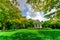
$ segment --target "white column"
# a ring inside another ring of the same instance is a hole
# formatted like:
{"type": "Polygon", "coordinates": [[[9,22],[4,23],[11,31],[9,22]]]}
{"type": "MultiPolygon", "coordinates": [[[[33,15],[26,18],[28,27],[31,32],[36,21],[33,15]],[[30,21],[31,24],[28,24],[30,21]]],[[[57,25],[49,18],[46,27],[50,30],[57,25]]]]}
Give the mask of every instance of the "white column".
{"type": "Polygon", "coordinates": [[[40,28],[42,28],[42,25],[40,23],[40,28]]]}

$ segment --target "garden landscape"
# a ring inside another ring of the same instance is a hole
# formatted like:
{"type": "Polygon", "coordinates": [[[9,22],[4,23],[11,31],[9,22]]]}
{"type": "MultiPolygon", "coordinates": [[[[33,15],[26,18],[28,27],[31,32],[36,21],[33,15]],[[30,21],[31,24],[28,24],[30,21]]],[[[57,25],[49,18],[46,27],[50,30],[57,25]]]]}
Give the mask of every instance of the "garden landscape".
{"type": "Polygon", "coordinates": [[[60,40],[60,0],[0,0],[0,40],[60,40]]]}

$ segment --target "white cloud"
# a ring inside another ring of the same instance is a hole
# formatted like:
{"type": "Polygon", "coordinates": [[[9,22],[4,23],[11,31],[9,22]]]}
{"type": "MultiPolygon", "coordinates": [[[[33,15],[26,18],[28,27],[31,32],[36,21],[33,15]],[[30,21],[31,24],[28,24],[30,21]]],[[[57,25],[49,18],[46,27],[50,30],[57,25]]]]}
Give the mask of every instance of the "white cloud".
{"type": "Polygon", "coordinates": [[[34,13],[27,12],[27,16],[25,17],[28,19],[30,19],[42,21],[48,20],[47,19],[40,15],[42,14],[39,12],[32,12],[34,13]]]}
{"type": "Polygon", "coordinates": [[[44,12],[40,11],[42,12],[35,12],[31,5],[29,4],[27,4],[27,8],[30,10],[27,11],[27,15],[26,18],[29,19],[37,20],[42,21],[46,20],[46,18],[44,18],[44,12]]]}
{"type": "Polygon", "coordinates": [[[45,12],[35,12],[31,5],[26,3],[28,1],[26,0],[17,0],[20,5],[20,6],[17,7],[23,12],[25,9],[28,9],[27,13],[25,14],[27,14],[26,17],[27,19],[31,19],[35,20],[44,21],[46,19],[43,17],[43,13],[45,12]]]}
{"type": "Polygon", "coordinates": [[[27,0],[17,0],[20,5],[20,6],[17,7],[22,11],[27,8],[25,7],[26,5],[27,0]]]}
{"type": "Polygon", "coordinates": [[[52,8],[54,9],[50,9],[52,10],[45,15],[48,15],[57,11],[57,9],[56,8],[52,8]]]}
{"type": "Polygon", "coordinates": [[[49,12],[52,13],[57,11],[56,8],[54,8],[49,12]]]}

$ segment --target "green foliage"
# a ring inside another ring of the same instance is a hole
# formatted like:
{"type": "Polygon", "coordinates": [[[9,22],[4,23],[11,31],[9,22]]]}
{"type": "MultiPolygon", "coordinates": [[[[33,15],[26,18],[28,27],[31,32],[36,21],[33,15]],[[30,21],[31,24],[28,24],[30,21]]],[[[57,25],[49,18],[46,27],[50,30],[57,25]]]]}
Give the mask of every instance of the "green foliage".
{"type": "MultiPolygon", "coordinates": [[[[27,19],[21,16],[21,11],[15,6],[19,3],[16,3],[16,5],[12,5],[14,4],[15,1],[18,2],[15,0],[11,1],[13,2],[13,4],[11,4],[10,0],[3,0],[5,1],[1,0],[0,1],[0,28],[5,29],[18,29],[25,28],[23,29],[28,28],[33,28],[37,22],[38,21],[30,20],[32,19],[27,20],[27,19]]],[[[42,28],[49,28],[47,27],[52,28],[60,28],[60,21],[54,20],[52,19],[60,19],[60,15],[58,14],[60,14],[60,10],[57,9],[59,9],[60,7],[60,1],[58,0],[52,0],[54,1],[50,0],[45,0],[43,1],[39,0],[35,0],[31,1],[33,0],[28,0],[27,3],[32,4],[32,7],[36,10],[43,11],[47,13],[48,12],[52,10],[50,9],[56,8],[57,10],[55,13],[52,14],[47,16],[47,17],[51,19],[48,21],[43,22],[42,26],[44,27],[42,28]],[[51,16],[54,15],[54,17],[51,16]]],[[[40,24],[42,23],[37,23],[40,24]]]]}
{"type": "Polygon", "coordinates": [[[44,21],[42,25],[45,29],[46,28],[50,27],[51,21],[46,21],[45,22],[44,21]]]}
{"type": "Polygon", "coordinates": [[[0,27],[2,27],[2,23],[0,21],[0,27]]]}
{"type": "Polygon", "coordinates": [[[43,11],[44,13],[49,15],[49,16],[46,15],[44,16],[48,16],[46,18],[48,17],[49,18],[56,18],[60,19],[60,0],[52,0],[54,1],[50,0],[27,0],[27,3],[30,4],[31,4],[35,11],[43,11]],[[56,8],[57,12],[51,13],[49,14],[50,11],[55,8],[56,8]],[[51,14],[55,16],[54,17],[50,17],[52,16],[50,14],[51,14]]]}
{"type": "Polygon", "coordinates": [[[37,11],[46,11],[46,12],[51,10],[52,8],[56,7],[56,8],[60,8],[60,4],[59,5],[60,1],[60,0],[52,0],[54,1],[50,0],[35,0],[31,1],[33,0],[28,0],[27,3],[31,4],[33,8],[37,11]],[[59,7],[58,7],[58,6],[59,6],[59,7]]]}
{"type": "Polygon", "coordinates": [[[56,29],[60,29],[60,21],[56,20],[49,20],[44,22],[43,22],[42,26],[45,28],[49,28],[56,29]]]}
{"type": "MultiPolygon", "coordinates": [[[[20,20],[21,15],[21,11],[10,3],[11,2],[6,0],[4,1],[0,0],[0,21],[1,21],[3,26],[2,27],[5,27],[9,24],[4,24],[12,20],[16,20],[16,19],[20,20]],[[7,2],[7,3],[6,4],[6,2],[7,2]]],[[[14,25],[15,25],[15,24],[14,23],[14,25]]],[[[4,28],[4,29],[5,29],[6,28],[4,28]]]]}

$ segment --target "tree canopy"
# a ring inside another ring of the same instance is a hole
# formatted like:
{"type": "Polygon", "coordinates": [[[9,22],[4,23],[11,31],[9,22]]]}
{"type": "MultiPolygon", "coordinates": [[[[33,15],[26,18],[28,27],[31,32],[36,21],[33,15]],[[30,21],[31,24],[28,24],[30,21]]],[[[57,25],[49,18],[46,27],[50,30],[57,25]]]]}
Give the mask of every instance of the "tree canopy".
{"type": "Polygon", "coordinates": [[[31,4],[34,9],[40,11],[49,11],[54,8],[54,7],[58,9],[59,7],[60,9],[60,0],[52,0],[54,1],[50,0],[28,0],[27,3],[31,4]]]}
{"type": "Polygon", "coordinates": [[[55,11],[51,9],[55,9],[54,8],[58,11],[52,13],[52,15],[54,15],[55,18],[60,18],[60,11],[59,13],[60,9],[60,0],[28,0],[27,3],[30,4],[31,4],[35,11],[41,11],[46,12],[44,13],[49,15],[48,17],[52,16],[50,15],[51,13],[50,14],[48,13],[52,10],[53,11],[55,11]]]}
{"type": "Polygon", "coordinates": [[[19,20],[20,20],[21,15],[21,11],[15,6],[10,3],[10,1],[6,0],[2,1],[4,0],[0,0],[0,24],[1,22],[4,30],[6,25],[4,24],[7,22],[15,19],[16,21],[16,19],[19,20]]]}

